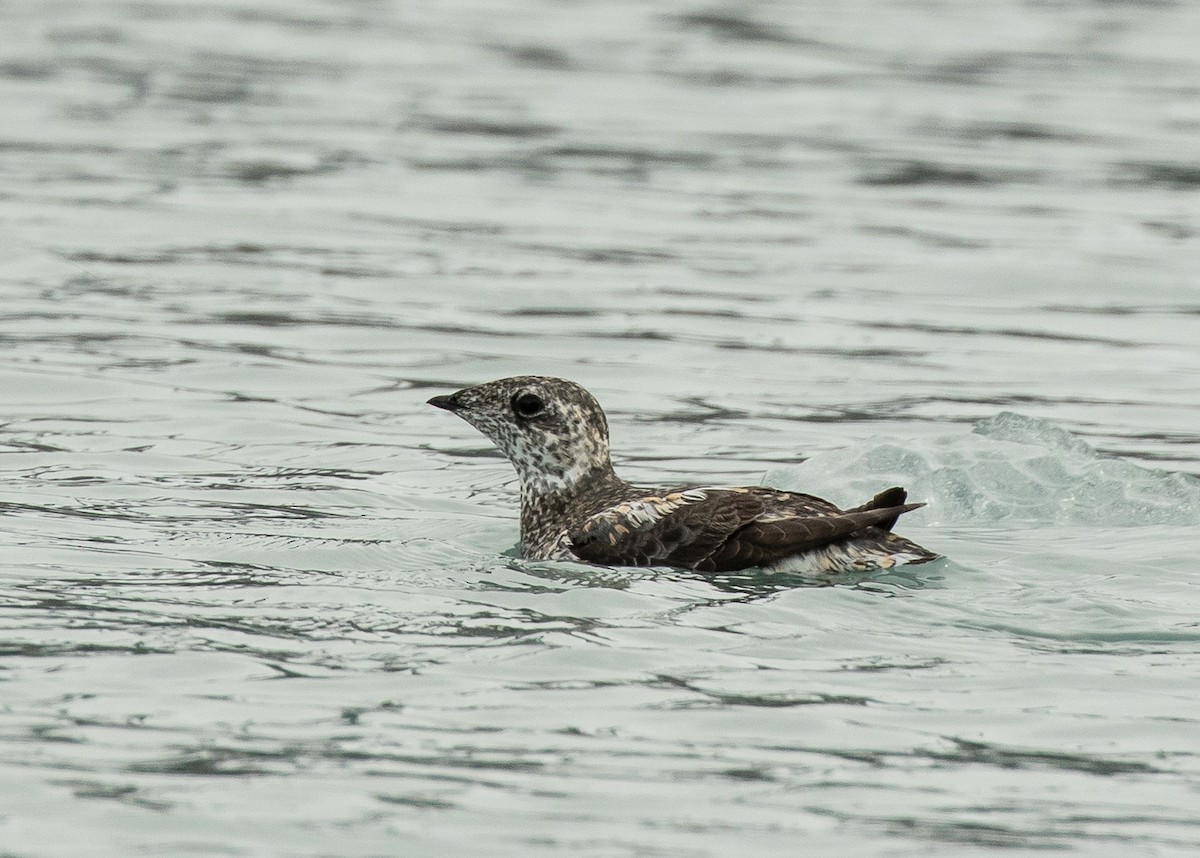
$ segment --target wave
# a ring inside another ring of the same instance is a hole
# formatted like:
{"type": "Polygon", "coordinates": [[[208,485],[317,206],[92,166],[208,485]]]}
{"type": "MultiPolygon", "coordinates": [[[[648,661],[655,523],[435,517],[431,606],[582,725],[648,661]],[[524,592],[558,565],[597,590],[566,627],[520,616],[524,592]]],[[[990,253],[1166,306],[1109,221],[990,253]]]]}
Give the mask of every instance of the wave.
{"type": "Polygon", "coordinates": [[[989,523],[1115,527],[1200,524],[1200,479],[1190,475],[1153,469],[1100,453],[1076,435],[1049,421],[1007,411],[974,423],[970,433],[902,443],[876,438],[854,447],[817,454],[800,465],[771,471],[765,481],[771,485],[818,494],[853,506],[889,485],[905,485],[911,500],[926,501],[929,508],[910,515],[915,523],[964,525],[989,523]]]}

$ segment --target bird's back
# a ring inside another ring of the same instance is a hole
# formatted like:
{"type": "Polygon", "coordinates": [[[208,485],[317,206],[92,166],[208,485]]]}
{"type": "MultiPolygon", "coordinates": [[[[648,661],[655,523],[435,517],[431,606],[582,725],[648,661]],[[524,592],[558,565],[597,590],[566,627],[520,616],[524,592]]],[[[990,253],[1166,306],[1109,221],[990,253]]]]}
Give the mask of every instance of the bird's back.
{"type": "Polygon", "coordinates": [[[580,559],[611,565],[668,565],[708,572],[735,571],[750,567],[815,574],[888,568],[898,564],[924,562],[938,556],[889,532],[898,516],[922,505],[905,503],[906,493],[899,487],[882,492],[865,504],[846,511],[817,496],[762,487],[691,486],[649,490],[626,485],[596,495],[565,520],[565,545],[580,559]]]}

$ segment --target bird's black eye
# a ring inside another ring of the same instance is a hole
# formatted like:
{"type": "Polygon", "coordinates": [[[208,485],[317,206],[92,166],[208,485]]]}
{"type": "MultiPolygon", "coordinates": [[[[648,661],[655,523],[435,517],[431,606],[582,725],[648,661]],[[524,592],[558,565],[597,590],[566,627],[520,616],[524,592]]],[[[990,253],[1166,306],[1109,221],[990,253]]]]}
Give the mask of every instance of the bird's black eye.
{"type": "Polygon", "coordinates": [[[514,412],[518,417],[527,418],[532,418],[543,412],[545,408],[545,404],[541,398],[535,394],[531,393],[522,393],[514,397],[512,401],[512,407],[514,412]]]}

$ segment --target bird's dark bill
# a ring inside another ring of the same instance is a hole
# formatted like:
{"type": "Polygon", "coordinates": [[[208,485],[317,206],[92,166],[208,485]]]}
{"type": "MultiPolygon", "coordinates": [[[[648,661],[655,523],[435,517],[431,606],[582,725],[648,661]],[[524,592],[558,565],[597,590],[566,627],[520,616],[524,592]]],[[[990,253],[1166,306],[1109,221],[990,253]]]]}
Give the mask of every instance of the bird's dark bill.
{"type": "Polygon", "coordinates": [[[444,395],[432,397],[428,400],[427,404],[452,412],[456,411],[460,408],[460,404],[454,395],[444,395]]]}

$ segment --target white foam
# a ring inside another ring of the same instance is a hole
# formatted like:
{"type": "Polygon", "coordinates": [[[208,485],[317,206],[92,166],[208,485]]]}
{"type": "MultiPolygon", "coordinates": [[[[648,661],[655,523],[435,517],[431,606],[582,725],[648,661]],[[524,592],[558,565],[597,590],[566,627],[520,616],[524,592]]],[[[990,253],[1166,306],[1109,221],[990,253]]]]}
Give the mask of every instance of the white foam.
{"type": "Polygon", "coordinates": [[[847,506],[859,504],[890,484],[906,486],[911,501],[928,501],[928,508],[905,516],[904,522],[928,524],[1047,524],[1100,526],[1181,525],[1200,524],[1200,479],[1184,474],[1146,468],[1126,460],[1102,455],[1081,439],[1052,422],[1007,411],[976,423],[970,432],[930,440],[899,443],[881,439],[817,455],[799,466],[777,469],[766,476],[767,485],[815,493],[847,506]]]}

